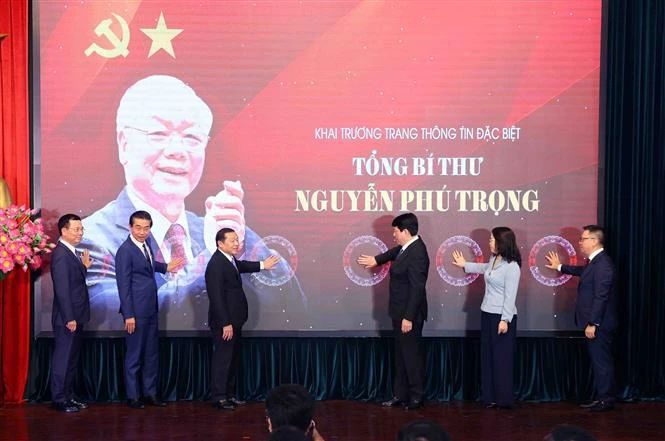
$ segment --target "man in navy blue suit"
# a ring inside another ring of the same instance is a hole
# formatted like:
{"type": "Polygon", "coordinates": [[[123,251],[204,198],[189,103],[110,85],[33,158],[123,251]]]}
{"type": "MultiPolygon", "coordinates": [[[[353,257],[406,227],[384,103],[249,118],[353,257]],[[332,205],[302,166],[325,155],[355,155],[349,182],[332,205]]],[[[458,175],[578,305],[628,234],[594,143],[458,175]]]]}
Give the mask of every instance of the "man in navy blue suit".
{"type": "Polygon", "coordinates": [[[130,235],[118,250],[115,257],[116,279],[120,305],[120,312],[124,320],[126,335],[125,377],[128,406],[132,408],[144,408],[144,403],[160,407],[167,405],[157,397],[158,353],[158,300],[155,273],[172,272],[183,265],[183,258],[179,257],[172,259],[168,265],[157,260],[150,238],[152,219],[149,213],[144,211],[136,211],[130,216],[129,223],[130,235]]]}
{"type": "Polygon", "coordinates": [[[92,264],[89,252],[78,253],[75,247],[82,241],[83,233],[81,218],[73,214],[64,214],[58,221],[60,236],[58,243],[53,251],[51,263],[51,274],[54,292],[52,314],[52,323],[55,343],[52,361],[51,384],[52,406],[57,410],[65,412],[75,412],[87,407],[86,403],[74,396],[72,389],[73,379],[78,365],[83,328],[90,318],[89,297],[85,277],[87,269],[92,264]]]}
{"type": "MultiPolygon", "coordinates": [[[[206,198],[203,218],[188,210],[185,201],[198,185],[203,173],[213,120],[212,111],[193,89],[178,78],[164,75],[154,75],[140,80],[128,88],[119,103],[116,118],[116,138],[119,162],[123,166],[126,185],[115,199],[85,219],[86,237],[81,246],[89,250],[94,261],[87,278],[90,291],[93,315],[90,326],[100,330],[113,330],[117,302],[115,252],[128,235],[127,219],[133,211],[142,210],[150,212],[153,218],[152,238],[158,256],[166,261],[174,257],[184,257],[185,263],[173,277],[157,275],[161,316],[168,319],[169,327],[175,329],[207,329],[204,272],[208,261],[216,249],[215,234],[221,228],[231,228],[238,233],[240,244],[239,257],[260,261],[273,253],[245,223],[244,191],[239,181],[223,181],[221,191],[206,198]]],[[[287,260],[282,259],[270,276],[277,281],[288,280],[281,285],[271,286],[247,275],[243,277],[252,309],[249,318],[250,325],[255,326],[260,318],[267,329],[303,328],[307,319],[305,295],[287,260]]],[[[216,165],[213,173],[219,173],[220,167],[216,165]]]]}
{"type": "Polygon", "coordinates": [[[596,400],[581,406],[592,411],[606,411],[614,408],[615,397],[614,364],[612,356],[612,345],[613,333],[616,326],[616,298],[613,292],[615,270],[612,260],[604,250],[604,229],[597,225],[586,225],[583,229],[579,242],[580,251],[589,258],[589,264],[582,266],[562,265],[557,254],[553,251],[547,254],[548,267],[580,278],[575,313],[575,324],[584,330],[593,370],[596,393],[596,400]]]}

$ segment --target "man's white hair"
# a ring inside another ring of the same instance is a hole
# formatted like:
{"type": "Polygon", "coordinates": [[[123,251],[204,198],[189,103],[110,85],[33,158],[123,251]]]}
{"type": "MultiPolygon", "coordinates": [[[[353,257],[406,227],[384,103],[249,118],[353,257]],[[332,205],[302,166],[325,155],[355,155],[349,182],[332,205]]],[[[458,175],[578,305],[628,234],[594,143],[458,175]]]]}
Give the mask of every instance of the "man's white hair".
{"type": "Polygon", "coordinates": [[[121,99],[117,110],[116,121],[116,129],[118,133],[126,127],[133,127],[139,120],[147,115],[159,115],[160,110],[169,109],[182,109],[192,113],[191,117],[208,135],[212,126],[213,116],[210,108],[196,93],[192,88],[176,77],[165,75],[152,75],[138,81],[128,88],[121,99]]]}

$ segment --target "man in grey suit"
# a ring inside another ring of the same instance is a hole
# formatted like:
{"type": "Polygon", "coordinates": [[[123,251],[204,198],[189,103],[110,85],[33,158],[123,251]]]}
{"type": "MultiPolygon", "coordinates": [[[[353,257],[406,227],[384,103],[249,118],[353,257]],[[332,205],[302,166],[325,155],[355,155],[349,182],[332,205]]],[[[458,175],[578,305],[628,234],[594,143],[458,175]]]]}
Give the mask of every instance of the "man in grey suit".
{"type": "MultiPolygon", "coordinates": [[[[206,265],[216,248],[215,235],[220,228],[231,228],[238,233],[241,248],[238,256],[250,255],[260,260],[274,254],[245,223],[244,192],[240,181],[224,181],[222,190],[206,199],[203,219],[185,208],[185,200],[197,186],[202,176],[213,118],[211,110],[189,85],[172,76],[154,75],[140,80],[128,88],[118,106],[116,122],[118,157],[124,169],[126,185],[116,199],[85,219],[86,237],[81,246],[90,250],[94,263],[88,274],[93,320],[90,327],[102,330],[113,329],[118,303],[116,283],[115,253],[129,233],[127,219],[136,209],[151,212],[154,224],[151,233],[154,239],[158,260],[168,261],[181,256],[186,263],[173,276],[156,274],[161,312],[172,328],[191,329],[207,329],[204,273],[206,265]]],[[[290,266],[283,258],[272,273],[276,278],[292,275],[288,282],[280,286],[269,286],[244,276],[250,299],[258,306],[254,308],[254,325],[260,312],[262,320],[273,319],[272,326],[297,328],[306,314],[306,298],[290,266]],[[280,321],[277,311],[287,310],[289,321],[280,321]]]]}
{"type": "Polygon", "coordinates": [[[422,407],[424,396],[424,357],[422,341],[422,329],[427,317],[426,283],[429,270],[429,259],[427,250],[423,241],[418,235],[418,219],[413,213],[405,213],[394,218],[392,222],[393,237],[398,246],[376,256],[361,255],[358,259],[358,263],[368,268],[391,262],[389,294],[389,315],[392,320],[395,343],[395,360],[394,397],[382,404],[386,407],[402,405],[409,411],[422,407]]]}

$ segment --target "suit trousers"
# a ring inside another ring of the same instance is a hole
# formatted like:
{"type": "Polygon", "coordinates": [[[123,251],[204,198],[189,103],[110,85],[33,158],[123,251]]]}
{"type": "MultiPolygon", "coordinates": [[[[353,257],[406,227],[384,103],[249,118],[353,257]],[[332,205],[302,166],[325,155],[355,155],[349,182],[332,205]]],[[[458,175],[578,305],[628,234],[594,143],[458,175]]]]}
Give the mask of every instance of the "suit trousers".
{"type": "Polygon", "coordinates": [[[76,332],[71,332],[63,325],[58,325],[54,326],[54,348],[52,360],[52,366],[50,386],[51,390],[52,402],[64,403],[73,398],[73,382],[77,369],[80,356],[80,351],[82,339],[83,325],[77,324],[76,332]]]}
{"type": "Polygon", "coordinates": [[[616,393],[616,388],[614,378],[614,361],[612,355],[612,350],[613,330],[607,330],[597,326],[595,339],[587,339],[587,346],[591,361],[593,372],[595,387],[597,395],[595,399],[607,401],[614,401],[616,393]]]}
{"type": "Polygon", "coordinates": [[[227,341],[222,339],[222,328],[211,328],[213,343],[213,351],[210,374],[211,382],[211,397],[212,401],[218,401],[233,397],[236,393],[236,386],[239,369],[241,353],[241,346],[242,328],[238,328],[234,327],[233,337],[227,341]]]}
{"type": "Polygon", "coordinates": [[[159,354],[158,314],[154,315],[148,318],[137,318],[135,331],[131,334],[126,334],[125,338],[127,347],[125,361],[125,378],[127,399],[137,400],[142,396],[157,397],[157,385],[159,354]]]}
{"type": "Polygon", "coordinates": [[[510,406],[514,405],[513,380],[513,370],[516,345],[517,316],[515,314],[508,326],[508,333],[498,334],[498,326],[502,315],[481,311],[481,379],[482,399],[485,404],[495,403],[500,406],[510,406]]]}
{"type": "Polygon", "coordinates": [[[393,385],[394,396],[405,402],[414,401],[422,401],[424,393],[424,353],[422,337],[424,321],[412,322],[413,326],[411,331],[407,333],[401,333],[401,320],[393,320],[394,345],[395,361],[395,373],[393,385]]]}

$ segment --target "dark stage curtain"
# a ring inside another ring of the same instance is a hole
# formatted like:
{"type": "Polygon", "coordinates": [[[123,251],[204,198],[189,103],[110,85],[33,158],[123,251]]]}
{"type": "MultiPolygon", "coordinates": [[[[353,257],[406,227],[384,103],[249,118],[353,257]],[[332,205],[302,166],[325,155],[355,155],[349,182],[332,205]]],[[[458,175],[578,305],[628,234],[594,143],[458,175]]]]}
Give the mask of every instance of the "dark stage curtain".
{"type": "Polygon", "coordinates": [[[608,232],[607,249],[614,259],[618,270],[617,293],[619,297],[619,326],[617,336],[619,385],[623,387],[623,395],[646,398],[665,398],[665,263],[663,257],[665,238],[665,109],[665,1],[641,1],[608,1],[606,7],[607,26],[606,63],[605,67],[606,115],[605,158],[600,158],[599,164],[606,167],[601,183],[605,188],[603,216],[608,232]]]}
{"type": "MultiPolygon", "coordinates": [[[[393,361],[393,338],[244,338],[242,367],[237,394],[246,399],[264,399],[270,389],[282,383],[298,383],[306,385],[317,399],[383,400],[392,397],[393,361]]],[[[583,338],[518,338],[515,375],[515,393],[519,400],[552,401],[589,398],[591,392],[590,369],[583,338]]],[[[428,400],[477,400],[480,394],[479,339],[471,337],[461,338],[426,338],[426,394],[428,400]]],[[[208,400],[209,367],[212,341],[208,338],[162,338],[160,349],[160,393],[167,400],[208,400]]],[[[116,401],[125,399],[123,370],[124,354],[124,338],[87,338],[84,344],[75,390],[83,398],[94,401],[116,401]]],[[[49,380],[53,339],[41,338],[35,341],[31,371],[29,398],[38,401],[50,399],[49,380]]]]}

